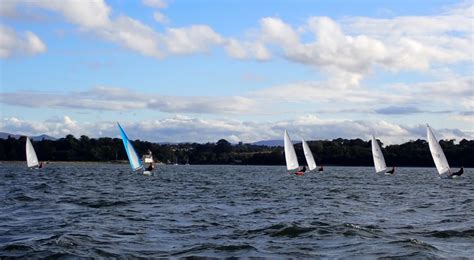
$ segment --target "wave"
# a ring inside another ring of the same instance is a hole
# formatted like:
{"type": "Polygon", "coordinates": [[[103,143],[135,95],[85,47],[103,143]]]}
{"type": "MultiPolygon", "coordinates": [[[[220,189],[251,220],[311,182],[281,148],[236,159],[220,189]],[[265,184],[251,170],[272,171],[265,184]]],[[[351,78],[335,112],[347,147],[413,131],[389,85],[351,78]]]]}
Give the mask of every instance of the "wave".
{"type": "Polygon", "coordinates": [[[51,190],[52,188],[52,187],[45,183],[41,183],[41,184],[33,186],[33,189],[36,190],[51,190]]]}
{"type": "Polygon", "coordinates": [[[18,201],[29,202],[38,200],[38,199],[30,197],[26,195],[17,195],[19,196],[15,196],[14,199],[18,201]]]}
{"type": "Polygon", "coordinates": [[[413,238],[409,238],[409,239],[398,240],[389,242],[391,244],[399,244],[406,248],[414,248],[418,250],[423,249],[421,250],[434,251],[436,252],[440,250],[439,249],[432,245],[426,242],[413,238]]]}
{"type": "Polygon", "coordinates": [[[348,236],[358,235],[360,236],[373,238],[377,238],[385,234],[381,229],[381,228],[375,225],[371,225],[363,226],[355,224],[349,223],[345,223],[343,226],[345,230],[342,233],[343,235],[348,236]]]}
{"type": "Polygon", "coordinates": [[[128,201],[120,201],[106,200],[102,199],[95,201],[90,201],[79,199],[80,200],[64,199],[59,201],[59,203],[69,203],[81,206],[84,206],[92,208],[114,207],[118,206],[117,207],[129,205],[131,203],[128,201]]]}
{"type": "Polygon", "coordinates": [[[424,234],[432,237],[441,238],[474,238],[474,229],[469,229],[467,230],[460,231],[454,230],[450,230],[434,231],[426,233],[424,234]]]}
{"type": "Polygon", "coordinates": [[[299,235],[307,233],[312,231],[316,229],[317,228],[311,227],[302,227],[295,225],[291,225],[293,226],[282,227],[284,228],[279,229],[274,232],[271,233],[270,236],[275,237],[283,236],[290,237],[298,237],[299,235]]]}
{"type": "Polygon", "coordinates": [[[239,244],[235,245],[227,245],[217,246],[213,248],[220,251],[231,252],[246,250],[257,250],[254,247],[247,244],[239,244]]]}

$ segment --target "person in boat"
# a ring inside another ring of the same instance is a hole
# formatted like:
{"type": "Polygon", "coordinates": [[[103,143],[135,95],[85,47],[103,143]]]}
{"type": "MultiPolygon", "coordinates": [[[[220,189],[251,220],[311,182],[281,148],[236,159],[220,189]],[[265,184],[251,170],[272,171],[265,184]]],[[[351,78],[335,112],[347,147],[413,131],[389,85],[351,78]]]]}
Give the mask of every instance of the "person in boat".
{"type": "Polygon", "coordinates": [[[43,162],[39,162],[41,163],[38,165],[38,168],[43,168],[43,162]]]}
{"type": "Polygon", "coordinates": [[[146,170],[151,172],[152,171],[154,170],[154,164],[153,163],[149,163],[149,165],[146,169],[146,170]]]}
{"type": "Polygon", "coordinates": [[[461,166],[460,170],[459,170],[456,172],[450,174],[450,176],[461,176],[464,172],[463,167],[461,166]]]}
{"type": "Polygon", "coordinates": [[[385,173],[394,174],[395,174],[395,167],[391,167],[393,168],[385,173]]]}
{"type": "Polygon", "coordinates": [[[318,168],[318,172],[322,172],[324,169],[323,170],[323,165],[322,165],[318,168]]]}
{"type": "Polygon", "coordinates": [[[307,170],[305,166],[303,166],[303,168],[299,171],[302,172],[306,172],[306,170],[307,170]]]}

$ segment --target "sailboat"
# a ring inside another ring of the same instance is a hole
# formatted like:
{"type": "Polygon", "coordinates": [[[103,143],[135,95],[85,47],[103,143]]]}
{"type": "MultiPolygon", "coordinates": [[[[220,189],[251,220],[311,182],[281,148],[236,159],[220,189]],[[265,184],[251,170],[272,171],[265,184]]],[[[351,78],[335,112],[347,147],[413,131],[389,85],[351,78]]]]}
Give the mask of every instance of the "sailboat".
{"type": "Polygon", "coordinates": [[[306,160],[309,170],[311,171],[317,168],[317,166],[314,159],[313,155],[307,143],[303,137],[302,142],[303,150],[306,160]]]}
{"type": "Polygon", "coordinates": [[[438,172],[441,177],[448,176],[451,174],[451,171],[448,163],[444,153],[439,143],[433,133],[429,125],[427,123],[427,137],[431,154],[432,156],[438,172]]]}
{"type": "MultiPolygon", "coordinates": [[[[284,147],[285,157],[287,169],[289,171],[294,171],[299,169],[299,166],[295,150],[292,142],[287,131],[285,129],[284,136],[284,147]]],[[[304,173],[305,172],[300,172],[298,171],[294,173],[298,175],[303,175],[304,173]]]]}
{"type": "Polygon", "coordinates": [[[27,166],[28,168],[37,167],[39,166],[39,164],[37,156],[33,146],[29,138],[27,136],[26,139],[26,154],[27,166]]]}
{"type": "MultiPolygon", "coordinates": [[[[129,160],[130,166],[133,172],[139,171],[143,170],[143,166],[141,161],[140,161],[139,157],[129,139],[119,123],[117,123],[117,124],[119,128],[123,143],[129,160]]],[[[152,174],[151,173],[150,171],[144,171],[143,174],[148,175],[152,174]]]]}
{"type": "Polygon", "coordinates": [[[372,135],[371,145],[373,158],[374,162],[374,166],[377,174],[386,172],[387,168],[384,157],[381,150],[379,145],[374,135],[372,135]]]}

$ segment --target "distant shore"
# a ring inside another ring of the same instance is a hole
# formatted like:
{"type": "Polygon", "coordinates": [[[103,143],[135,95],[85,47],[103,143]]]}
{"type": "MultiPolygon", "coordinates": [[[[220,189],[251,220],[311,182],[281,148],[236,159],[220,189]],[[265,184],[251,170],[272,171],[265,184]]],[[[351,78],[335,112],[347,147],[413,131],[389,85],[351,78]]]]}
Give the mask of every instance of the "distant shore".
{"type": "MultiPolygon", "coordinates": [[[[259,145],[242,143],[234,144],[222,139],[214,143],[207,143],[161,144],[137,140],[131,142],[138,155],[144,155],[151,152],[155,161],[159,161],[172,165],[176,163],[183,165],[187,163],[191,165],[285,165],[285,155],[283,147],[259,145]]],[[[49,162],[59,161],[70,162],[86,162],[127,163],[127,155],[121,139],[117,138],[91,138],[84,136],[77,138],[71,135],[55,140],[49,140],[33,141],[32,144],[40,161],[49,162]]],[[[317,165],[329,166],[333,165],[342,166],[373,166],[373,159],[370,140],[337,138],[332,140],[308,140],[307,143],[313,155],[317,165]]],[[[381,143],[379,144],[388,167],[394,166],[417,167],[430,167],[434,165],[427,140],[418,139],[401,144],[385,146],[381,143]]],[[[461,166],[468,167],[474,167],[474,140],[467,140],[463,139],[456,143],[452,140],[443,140],[439,142],[445,154],[450,165],[454,168],[461,166]]],[[[16,138],[0,139],[0,161],[20,161],[25,160],[25,144],[26,138],[16,138]]],[[[298,161],[301,165],[306,162],[301,143],[296,143],[294,146],[298,161]]]]}

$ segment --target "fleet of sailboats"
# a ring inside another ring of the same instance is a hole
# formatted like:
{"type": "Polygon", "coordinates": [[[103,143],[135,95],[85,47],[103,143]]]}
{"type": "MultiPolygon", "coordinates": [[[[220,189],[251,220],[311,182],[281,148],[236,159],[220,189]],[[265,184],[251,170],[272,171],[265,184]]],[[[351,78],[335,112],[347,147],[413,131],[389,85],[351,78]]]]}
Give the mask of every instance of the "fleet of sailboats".
{"type": "MultiPolygon", "coordinates": [[[[459,176],[463,174],[463,168],[454,174],[452,173],[445,155],[430,126],[427,123],[427,137],[430,151],[438,173],[442,177],[451,177],[453,174],[459,176]]],[[[284,132],[284,151],[287,170],[299,175],[303,175],[305,170],[301,171],[293,143],[289,135],[287,129],[284,132]]],[[[143,174],[151,174],[151,171],[143,171],[143,165],[141,160],[120,124],[117,123],[132,172],[142,171],[143,174]]],[[[374,135],[371,136],[371,147],[375,169],[376,173],[387,173],[387,166],[381,149],[374,135]]],[[[26,137],[26,159],[28,168],[41,167],[38,160],[36,153],[32,144],[30,138],[26,137]]],[[[306,161],[309,171],[315,170],[317,167],[314,157],[304,137],[302,140],[302,146],[306,161]]],[[[153,157],[150,150],[149,153],[143,157],[144,163],[153,163],[153,157]]],[[[393,174],[394,169],[392,169],[393,174]]]]}
{"type": "MultiPolygon", "coordinates": [[[[294,146],[286,129],[284,132],[284,148],[286,164],[288,171],[294,171],[296,170],[295,174],[299,175],[303,175],[305,171],[298,171],[300,167],[297,158],[294,146]]],[[[303,137],[302,144],[303,150],[308,167],[309,171],[311,171],[317,168],[316,161],[315,163],[314,157],[307,143],[303,137]]]]}

